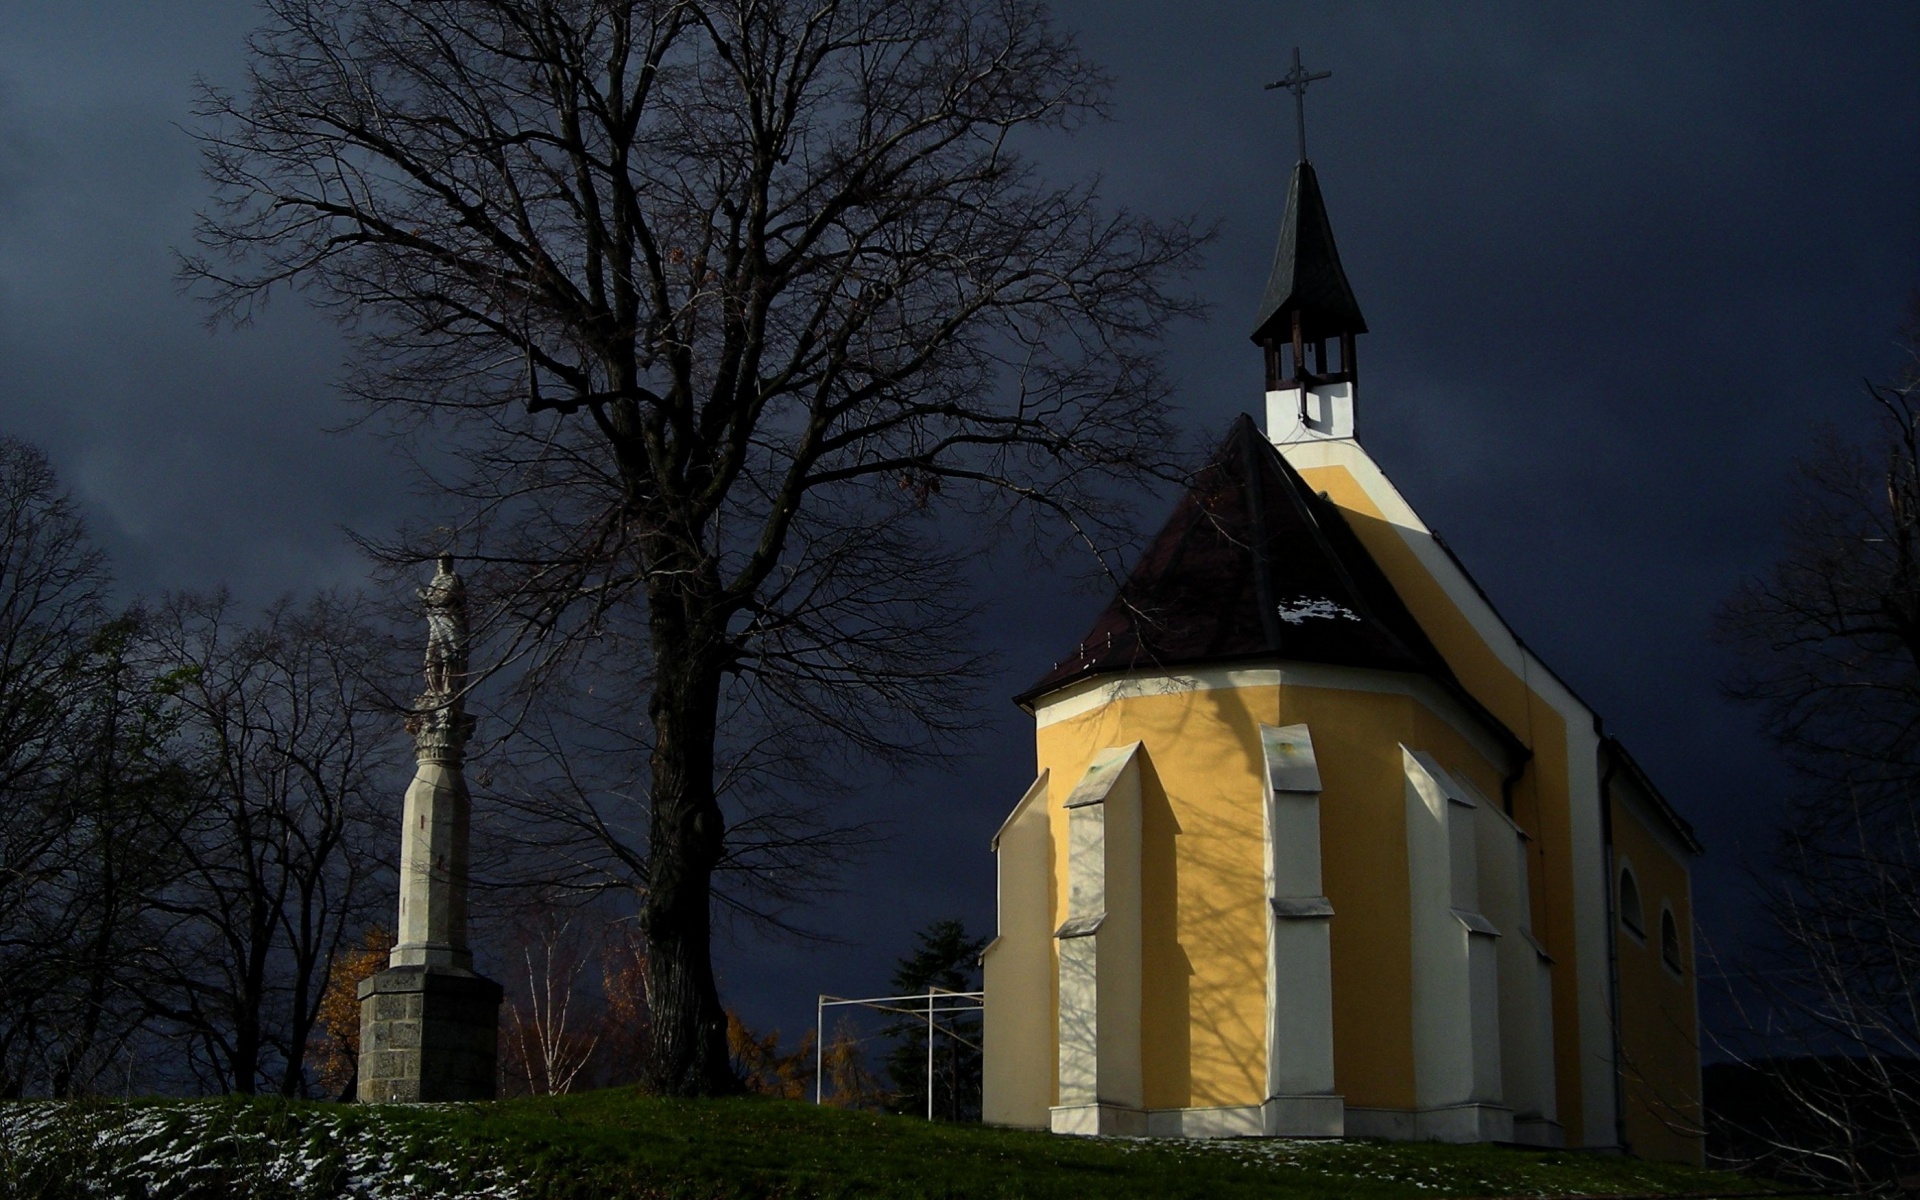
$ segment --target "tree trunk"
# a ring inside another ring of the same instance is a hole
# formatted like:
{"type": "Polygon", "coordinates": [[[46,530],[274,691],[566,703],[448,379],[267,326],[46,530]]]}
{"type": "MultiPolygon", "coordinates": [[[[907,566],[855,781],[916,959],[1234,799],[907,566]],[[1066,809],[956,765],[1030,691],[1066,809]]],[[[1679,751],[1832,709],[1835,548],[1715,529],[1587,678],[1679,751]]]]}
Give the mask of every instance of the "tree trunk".
{"type": "Polygon", "coordinates": [[[704,621],[686,619],[687,603],[683,597],[656,597],[651,616],[657,678],[650,708],[654,738],[648,875],[640,922],[647,941],[646,980],[654,1030],[648,1072],[650,1085],[662,1094],[685,1097],[730,1094],[740,1088],[728,1060],[725,1016],[714,979],[711,956],[711,879],[723,848],[724,820],[714,792],[714,752],[722,665],[704,621]]]}

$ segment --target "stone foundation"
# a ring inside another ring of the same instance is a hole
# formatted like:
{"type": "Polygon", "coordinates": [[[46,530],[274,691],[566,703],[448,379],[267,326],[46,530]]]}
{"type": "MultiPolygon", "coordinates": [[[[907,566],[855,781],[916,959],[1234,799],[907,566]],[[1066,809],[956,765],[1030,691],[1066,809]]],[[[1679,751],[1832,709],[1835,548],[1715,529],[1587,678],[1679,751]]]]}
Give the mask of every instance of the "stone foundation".
{"type": "Polygon", "coordinates": [[[503,989],[495,982],[452,967],[402,966],[385,969],[359,985],[361,1028],[357,1097],[361,1102],[422,1102],[490,1100],[496,1096],[498,1013],[503,989]]]}

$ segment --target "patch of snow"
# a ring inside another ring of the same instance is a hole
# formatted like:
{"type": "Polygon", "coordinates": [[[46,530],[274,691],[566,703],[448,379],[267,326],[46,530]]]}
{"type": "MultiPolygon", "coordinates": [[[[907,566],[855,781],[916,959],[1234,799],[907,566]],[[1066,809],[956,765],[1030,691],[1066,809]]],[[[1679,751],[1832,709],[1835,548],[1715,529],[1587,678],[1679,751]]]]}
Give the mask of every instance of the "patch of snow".
{"type": "Polygon", "coordinates": [[[1290,601],[1283,602],[1277,606],[1280,619],[1290,624],[1298,625],[1310,620],[1341,620],[1360,621],[1360,617],[1348,608],[1329,599],[1300,597],[1290,601]]]}
{"type": "Polygon", "coordinates": [[[140,1104],[71,1104],[63,1102],[15,1102],[0,1105],[0,1144],[20,1166],[40,1165],[77,1172],[92,1195],[195,1195],[343,1197],[353,1200],[518,1200],[520,1190],[501,1168],[471,1164],[469,1154],[450,1142],[419,1137],[418,1126],[397,1126],[376,1110],[356,1111],[351,1121],[321,1109],[287,1112],[284,1131],[273,1139],[262,1133],[215,1132],[221,1109],[216,1103],[140,1104]]]}

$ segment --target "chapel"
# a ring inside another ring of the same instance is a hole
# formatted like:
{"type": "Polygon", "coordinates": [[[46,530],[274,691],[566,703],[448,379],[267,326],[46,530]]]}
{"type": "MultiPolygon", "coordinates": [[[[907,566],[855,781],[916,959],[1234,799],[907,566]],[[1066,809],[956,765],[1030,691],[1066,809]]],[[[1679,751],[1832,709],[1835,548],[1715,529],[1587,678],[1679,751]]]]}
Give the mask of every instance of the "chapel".
{"type": "Polygon", "coordinates": [[[1690,828],[1589,706],[1526,645],[1358,440],[1360,307],[1341,264],[1320,185],[1304,149],[1291,177],[1272,273],[1251,334],[1265,365],[1265,430],[1241,416],[1087,634],[1016,700],[1034,719],[1038,775],[992,840],[998,871],[998,935],[984,953],[984,1119],[1064,1133],[1143,1136],[1350,1136],[1604,1148],[1697,1164],[1703,1157],[1690,869],[1701,848],[1690,828]]]}

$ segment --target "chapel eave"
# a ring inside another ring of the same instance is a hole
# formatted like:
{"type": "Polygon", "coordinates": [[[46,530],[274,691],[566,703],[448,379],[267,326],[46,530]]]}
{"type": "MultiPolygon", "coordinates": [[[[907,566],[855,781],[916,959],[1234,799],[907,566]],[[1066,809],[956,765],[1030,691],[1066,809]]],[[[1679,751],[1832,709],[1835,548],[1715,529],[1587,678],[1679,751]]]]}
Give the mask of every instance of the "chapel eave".
{"type": "MultiPolygon", "coordinates": [[[[1356,668],[1349,664],[1259,655],[1186,660],[1178,664],[1142,664],[1131,666],[1090,667],[1054,682],[1038,685],[1012,698],[1016,704],[1031,716],[1061,695],[1101,681],[1114,682],[1151,675],[1188,676],[1218,670],[1256,671],[1271,670],[1284,676],[1290,668],[1348,668],[1354,671],[1357,684],[1367,668],[1356,668]]],[[[1505,769],[1515,771],[1532,759],[1532,751],[1518,735],[1451,675],[1419,671],[1394,671],[1397,675],[1431,684],[1498,744],[1505,769]]]]}
{"type": "Polygon", "coordinates": [[[1617,736],[1602,735],[1601,748],[1607,764],[1603,769],[1603,777],[1618,769],[1632,778],[1649,799],[1658,816],[1692,855],[1704,854],[1705,850],[1693,827],[1667,798],[1617,736]]]}

